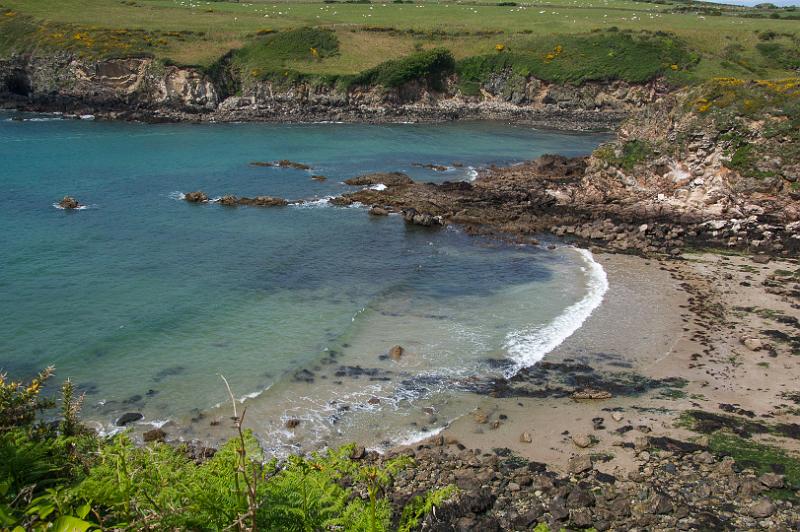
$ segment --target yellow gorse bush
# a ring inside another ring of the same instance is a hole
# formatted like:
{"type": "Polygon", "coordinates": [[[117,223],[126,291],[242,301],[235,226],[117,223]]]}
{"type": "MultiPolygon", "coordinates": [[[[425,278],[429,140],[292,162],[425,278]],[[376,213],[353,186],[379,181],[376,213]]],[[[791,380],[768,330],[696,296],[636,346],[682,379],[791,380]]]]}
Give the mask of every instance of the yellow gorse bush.
{"type": "Polygon", "coordinates": [[[7,374],[0,374],[0,432],[31,424],[35,420],[36,412],[53,406],[52,401],[41,398],[42,385],[53,375],[53,367],[48,367],[28,383],[7,380],[7,374]]]}

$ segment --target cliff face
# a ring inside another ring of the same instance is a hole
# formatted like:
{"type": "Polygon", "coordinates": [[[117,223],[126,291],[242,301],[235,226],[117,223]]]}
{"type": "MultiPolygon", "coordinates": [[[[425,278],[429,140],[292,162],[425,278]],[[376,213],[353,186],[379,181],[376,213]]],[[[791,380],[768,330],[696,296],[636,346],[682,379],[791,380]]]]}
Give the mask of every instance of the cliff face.
{"type": "Polygon", "coordinates": [[[556,127],[587,129],[613,125],[635,110],[659,100],[668,90],[659,81],[637,86],[623,82],[589,83],[579,86],[550,84],[534,78],[523,78],[506,73],[496,75],[481,87],[479,95],[465,96],[458,90],[457,79],[451,77],[442,91],[433,91],[423,83],[414,82],[392,89],[377,86],[342,88],[305,82],[281,83],[270,81],[253,81],[239,87],[236,95],[229,95],[229,80],[216,80],[197,69],[167,66],[147,57],[91,61],[68,55],[42,57],[20,56],[0,61],[0,99],[6,106],[28,109],[99,114],[110,118],[232,121],[236,120],[305,121],[325,120],[362,121],[448,120],[462,118],[490,118],[534,121],[556,127]]]}

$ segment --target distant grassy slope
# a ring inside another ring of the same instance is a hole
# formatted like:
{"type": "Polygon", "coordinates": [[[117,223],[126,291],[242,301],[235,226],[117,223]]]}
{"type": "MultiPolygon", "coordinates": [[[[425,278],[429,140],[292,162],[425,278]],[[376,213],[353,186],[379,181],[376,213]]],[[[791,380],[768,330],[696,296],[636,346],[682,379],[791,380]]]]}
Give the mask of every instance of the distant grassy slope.
{"type": "MultiPolygon", "coordinates": [[[[700,60],[689,70],[672,76],[678,83],[728,75],[747,78],[780,78],[792,73],[800,32],[800,20],[786,19],[800,12],[695,6],[689,12],[685,3],[654,3],[625,0],[566,0],[553,4],[498,5],[494,2],[452,4],[427,2],[355,4],[312,2],[242,2],[175,0],[0,0],[0,8],[7,10],[0,18],[0,56],[14,51],[67,49],[95,56],[146,54],[184,64],[210,65],[232,48],[251,47],[268,32],[314,26],[333,30],[339,42],[337,53],[315,57],[306,49],[280,56],[253,52],[242,63],[243,68],[268,70],[277,67],[312,75],[352,75],[413,52],[442,47],[449,49],[457,59],[495,54],[498,43],[508,51],[525,50],[537,57],[545,58],[556,35],[588,34],[599,29],[670,31],[700,60]],[[769,31],[779,36],[768,42],[758,37],[769,31]],[[83,33],[89,40],[73,36],[83,33]],[[707,14],[708,8],[721,16],[707,14]]],[[[581,52],[571,49],[564,57],[581,52]]]]}

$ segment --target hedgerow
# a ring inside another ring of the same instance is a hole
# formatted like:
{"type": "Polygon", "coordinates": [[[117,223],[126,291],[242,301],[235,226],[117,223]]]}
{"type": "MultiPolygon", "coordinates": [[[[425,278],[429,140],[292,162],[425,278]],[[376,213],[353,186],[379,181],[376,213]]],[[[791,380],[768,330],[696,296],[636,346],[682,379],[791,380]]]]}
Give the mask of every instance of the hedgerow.
{"type": "Polygon", "coordinates": [[[442,88],[445,77],[455,72],[455,61],[450,51],[442,48],[414,53],[404,58],[384,62],[355,76],[351,81],[351,85],[381,85],[387,87],[397,87],[409,82],[417,80],[424,81],[430,86],[436,89],[442,88]]]}

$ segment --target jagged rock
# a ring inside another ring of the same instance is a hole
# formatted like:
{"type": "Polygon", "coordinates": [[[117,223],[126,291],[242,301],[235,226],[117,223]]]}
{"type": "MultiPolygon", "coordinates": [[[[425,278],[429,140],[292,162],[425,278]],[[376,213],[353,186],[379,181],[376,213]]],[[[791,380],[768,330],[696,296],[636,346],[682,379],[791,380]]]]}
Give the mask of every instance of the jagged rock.
{"type": "Polygon", "coordinates": [[[282,198],[267,196],[258,196],[253,198],[244,197],[238,198],[237,204],[241,205],[265,207],[284,206],[288,205],[288,201],[282,198]]]}
{"type": "Polygon", "coordinates": [[[58,204],[62,209],[69,210],[76,209],[81,206],[79,202],[74,198],[70,196],[65,196],[58,204]]]}
{"type": "Polygon", "coordinates": [[[385,209],[381,207],[377,206],[372,206],[374,207],[371,207],[369,211],[368,211],[370,215],[377,216],[387,216],[389,212],[385,209]]]}
{"type": "Polygon", "coordinates": [[[194,192],[189,192],[184,194],[184,200],[191,203],[199,203],[208,202],[208,195],[201,191],[196,191],[194,192]]]}

